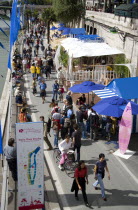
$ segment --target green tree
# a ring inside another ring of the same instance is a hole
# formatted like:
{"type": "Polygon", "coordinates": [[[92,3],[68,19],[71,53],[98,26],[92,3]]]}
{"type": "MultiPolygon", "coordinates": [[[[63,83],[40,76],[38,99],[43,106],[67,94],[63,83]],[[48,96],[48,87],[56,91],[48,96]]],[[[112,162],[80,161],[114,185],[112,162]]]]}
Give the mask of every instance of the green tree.
{"type": "Polygon", "coordinates": [[[43,5],[51,4],[52,2],[51,1],[53,0],[25,0],[27,1],[21,0],[22,4],[26,3],[29,4],[43,5]]]}
{"type": "Polygon", "coordinates": [[[69,56],[68,54],[62,46],[60,49],[60,54],[59,59],[60,63],[62,63],[64,67],[67,67],[68,66],[68,62],[69,56]]]}
{"type": "Polygon", "coordinates": [[[10,6],[9,1],[3,1],[5,2],[0,2],[0,5],[3,6],[9,6],[9,4],[10,6]]]}
{"type": "Polygon", "coordinates": [[[42,20],[46,23],[47,27],[47,38],[49,44],[50,38],[50,25],[51,23],[56,21],[56,17],[52,8],[49,8],[45,9],[42,13],[42,20]]]}
{"type": "Polygon", "coordinates": [[[85,0],[53,0],[53,9],[57,18],[57,20],[61,21],[65,23],[66,23],[79,20],[83,17],[84,17],[85,13],[85,0]]]}
{"type": "MultiPolygon", "coordinates": [[[[114,69],[115,71],[119,76],[121,78],[130,77],[130,73],[128,67],[121,65],[123,66],[119,65],[120,66],[114,65],[113,67],[113,71],[114,69]]],[[[114,64],[125,64],[130,62],[126,59],[125,55],[121,54],[123,55],[116,55],[114,60],[114,64]]]]}
{"type": "Polygon", "coordinates": [[[32,11],[30,9],[26,9],[25,12],[25,18],[27,22],[27,27],[29,33],[29,20],[31,16],[32,18],[32,11]]]}

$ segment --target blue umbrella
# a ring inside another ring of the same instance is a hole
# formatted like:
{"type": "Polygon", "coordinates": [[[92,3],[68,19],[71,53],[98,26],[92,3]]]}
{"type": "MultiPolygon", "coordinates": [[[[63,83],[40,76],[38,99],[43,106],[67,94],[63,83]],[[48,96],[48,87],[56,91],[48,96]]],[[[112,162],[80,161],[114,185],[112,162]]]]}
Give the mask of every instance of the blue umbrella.
{"type": "Polygon", "coordinates": [[[50,27],[50,30],[54,30],[59,29],[54,26],[53,25],[51,29],[50,27]]]}
{"type": "Polygon", "coordinates": [[[93,82],[90,81],[86,81],[80,84],[75,85],[68,89],[70,90],[74,93],[88,93],[94,90],[99,90],[104,89],[105,86],[100,84],[97,84],[93,82]]]}
{"type": "MultiPolygon", "coordinates": [[[[95,105],[92,108],[99,114],[108,116],[117,117],[121,117],[123,113],[124,108],[125,108],[129,101],[129,100],[126,100],[117,96],[113,96],[113,97],[103,99],[95,105]]],[[[136,115],[137,113],[138,115],[138,105],[133,102],[130,101],[131,102],[132,110],[132,114],[136,115]]]]}
{"type": "Polygon", "coordinates": [[[70,34],[70,28],[65,28],[63,31],[62,35],[66,35],[70,34]]]}
{"type": "Polygon", "coordinates": [[[63,26],[61,27],[60,28],[59,26],[58,31],[62,31],[67,28],[63,26]]]}
{"type": "Polygon", "coordinates": [[[64,23],[59,23],[58,26],[60,26],[60,27],[64,26],[64,23]]]}

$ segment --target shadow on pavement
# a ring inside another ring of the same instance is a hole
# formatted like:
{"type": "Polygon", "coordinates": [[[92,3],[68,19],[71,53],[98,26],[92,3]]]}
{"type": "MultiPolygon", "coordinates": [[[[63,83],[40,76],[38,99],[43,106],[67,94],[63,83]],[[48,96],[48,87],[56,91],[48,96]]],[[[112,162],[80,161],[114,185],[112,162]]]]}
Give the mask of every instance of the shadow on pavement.
{"type": "MultiPolygon", "coordinates": [[[[126,191],[114,189],[110,190],[106,189],[104,190],[109,193],[111,194],[107,194],[107,201],[103,201],[101,195],[101,191],[99,191],[99,194],[93,194],[95,193],[87,194],[88,200],[89,203],[91,207],[96,207],[101,208],[104,206],[128,206],[127,210],[131,204],[132,208],[134,207],[132,206],[138,206],[138,197],[135,196],[138,195],[138,192],[136,191],[126,190],[126,191]]],[[[84,209],[88,209],[84,204],[82,195],[80,191],[79,192],[79,201],[76,201],[74,195],[74,193],[70,194],[64,194],[66,197],[68,204],[69,207],[78,207],[81,205],[85,206],[82,208],[84,209]]],[[[47,195],[48,194],[52,200],[49,200],[54,203],[57,200],[52,196],[54,193],[54,191],[47,191],[47,195]]],[[[62,201],[64,201],[64,199],[63,195],[60,195],[61,202],[62,201]]],[[[66,207],[68,206],[64,206],[62,207],[66,207]]],[[[80,208],[76,208],[74,209],[78,209],[80,208]]],[[[64,205],[64,202],[63,203],[64,205]]]]}

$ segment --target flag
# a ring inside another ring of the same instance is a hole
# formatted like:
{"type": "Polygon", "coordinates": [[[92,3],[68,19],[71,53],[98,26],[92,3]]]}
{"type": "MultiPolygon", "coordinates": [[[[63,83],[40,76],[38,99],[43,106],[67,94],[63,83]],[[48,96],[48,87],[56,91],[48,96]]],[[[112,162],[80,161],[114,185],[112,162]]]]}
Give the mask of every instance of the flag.
{"type": "Polygon", "coordinates": [[[0,29],[4,35],[8,37],[4,30],[1,28],[0,29]]]}
{"type": "Polygon", "coordinates": [[[3,154],[3,144],[2,135],[1,122],[0,124],[0,154],[3,154]]]}

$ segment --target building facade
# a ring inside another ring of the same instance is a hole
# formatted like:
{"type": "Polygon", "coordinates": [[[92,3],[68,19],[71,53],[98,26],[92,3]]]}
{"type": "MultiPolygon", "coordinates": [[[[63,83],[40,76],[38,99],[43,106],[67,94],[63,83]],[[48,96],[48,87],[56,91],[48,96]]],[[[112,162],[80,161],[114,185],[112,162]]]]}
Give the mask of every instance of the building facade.
{"type": "Polygon", "coordinates": [[[138,19],[125,17],[115,16],[117,15],[102,12],[90,11],[86,11],[85,27],[88,34],[97,34],[102,37],[104,38],[105,42],[109,44],[111,47],[115,47],[122,51],[125,54],[128,61],[130,63],[133,65],[133,69],[131,73],[131,76],[138,76],[138,19]]]}

